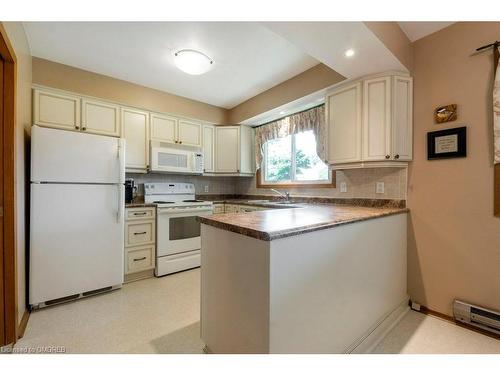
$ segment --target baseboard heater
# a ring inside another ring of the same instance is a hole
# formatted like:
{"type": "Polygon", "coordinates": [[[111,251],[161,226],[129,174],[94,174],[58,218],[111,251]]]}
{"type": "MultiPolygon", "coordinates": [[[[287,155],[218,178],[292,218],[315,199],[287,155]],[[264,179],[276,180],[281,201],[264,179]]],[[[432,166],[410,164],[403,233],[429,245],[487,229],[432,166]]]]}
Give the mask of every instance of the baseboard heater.
{"type": "Polygon", "coordinates": [[[466,303],[458,300],[454,300],[453,309],[455,319],[460,322],[467,324],[498,334],[500,334],[500,313],[477,306],[466,303]]]}

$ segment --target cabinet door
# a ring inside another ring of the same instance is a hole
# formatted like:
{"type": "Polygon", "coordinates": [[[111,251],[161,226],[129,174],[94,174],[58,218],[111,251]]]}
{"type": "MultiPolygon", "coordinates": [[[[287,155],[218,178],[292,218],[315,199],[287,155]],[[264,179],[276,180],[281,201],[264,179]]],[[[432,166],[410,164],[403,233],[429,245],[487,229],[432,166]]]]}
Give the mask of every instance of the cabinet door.
{"type": "Polygon", "coordinates": [[[43,126],[71,130],[80,130],[80,97],[62,93],[34,89],[34,123],[43,126]]]}
{"type": "Polygon", "coordinates": [[[216,172],[225,173],[239,173],[240,158],[239,157],[240,143],[239,145],[240,137],[240,128],[237,126],[216,126],[216,164],[215,162],[216,172]]]}
{"type": "Polygon", "coordinates": [[[126,170],[132,172],[146,172],[149,164],[149,135],[148,137],[149,114],[146,112],[130,108],[122,108],[121,110],[122,128],[122,137],[124,137],[126,141],[126,149],[125,160],[126,170]]]}
{"type": "Polygon", "coordinates": [[[169,143],[177,143],[177,135],[178,119],[174,117],[165,115],[158,114],[152,113],[150,122],[151,130],[151,140],[159,141],[169,143]]]}
{"type": "Polygon", "coordinates": [[[108,103],[86,99],[82,99],[82,131],[102,135],[114,136],[119,137],[120,135],[120,124],[119,117],[120,115],[119,106],[108,103]]]}
{"type": "Polygon", "coordinates": [[[254,141],[255,135],[254,131],[251,127],[242,125],[240,128],[240,148],[239,152],[240,162],[240,173],[245,173],[250,174],[256,172],[254,167],[255,163],[254,148],[254,141]]]}
{"type": "Polygon", "coordinates": [[[183,145],[198,147],[202,146],[201,138],[202,140],[202,124],[200,123],[182,119],[180,119],[178,129],[178,142],[183,145]]]}
{"type": "Polygon", "coordinates": [[[357,83],[338,90],[327,96],[328,157],[328,163],[333,164],[356,162],[361,160],[361,106],[362,101],[361,88],[361,83],[357,83]]]}
{"type": "Polygon", "coordinates": [[[412,126],[412,104],[413,100],[412,96],[413,90],[411,77],[405,77],[395,76],[393,79],[393,111],[392,134],[392,157],[396,160],[412,160],[412,139],[413,135],[412,126]]]}
{"type": "Polygon", "coordinates": [[[363,160],[385,160],[391,158],[391,77],[383,77],[364,81],[363,92],[363,160]]]}
{"type": "Polygon", "coordinates": [[[215,127],[211,125],[203,125],[203,144],[204,166],[204,172],[215,172],[214,163],[214,155],[215,147],[214,149],[215,137],[215,127]]]}

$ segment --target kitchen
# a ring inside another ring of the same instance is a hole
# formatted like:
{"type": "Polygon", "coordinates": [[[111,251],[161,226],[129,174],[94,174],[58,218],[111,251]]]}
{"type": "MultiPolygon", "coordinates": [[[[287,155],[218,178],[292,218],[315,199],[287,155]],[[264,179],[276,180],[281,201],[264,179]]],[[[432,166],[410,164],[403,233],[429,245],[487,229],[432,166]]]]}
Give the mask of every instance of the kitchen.
{"type": "MultiPolygon", "coordinates": [[[[30,112],[22,127],[26,185],[27,225],[17,225],[27,233],[26,252],[17,257],[26,270],[18,269],[16,332],[20,332],[12,352],[53,345],[71,353],[295,353],[500,353],[495,322],[498,312],[497,253],[480,232],[464,231],[476,224],[442,216],[468,194],[462,188],[481,189],[463,177],[472,170],[491,171],[477,161],[479,149],[486,149],[487,135],[472,126],[471,100],[438,93],[431,101],[420,87],[432,87],[432,77],[424,57],[429,50],[465,33],[473,36],[457,54],[461,69],[470,69],[468,51],[490,41],[500,32],[499,23],[444,22],[434,26],[408,22],[327,22],[297,26],[293,22],[277,23],[112,23],[2,22],[2,34],[13,40],[24,34],[30,78],[22,88],[30,112]],[[425,141],[426,132],[447,130],[434,123],[433,111],[443,100],[459,102],[458,125],[467,126],[469,154],[460,158],[429,161],[425,141]],[[161,34],[173,45],[161,62],[149,55],[118,64],[124,46],[139,52],[144,44],[159,53],[156,40],[161,34]],[[471,269],[473,255],[467,252],[475,242],[488,256],[480,272],[471,269]],[[356,31],[357,40],[320,44],[313,36],[327,32],[341,40],[356,31]],[[70,39],[77,45],[94,45],[97,53],[91,57],[67,45],[70,39]],[[269,66],[264,69],[256,53],[264,44],[270,52],[269,66]],[[197,35],[206,45],[188,45],[185,36],[197,35]],[[231,60],[236,40],[245,40],[237,59],[231,60]],[[156,83],[159,70],[166,69],[172,78],[156,83]],[[398,36],[406,49],[395,49],[390,39],[398,36]],[[239,86],[230,82],[237,63],[239,86]],[[444,172],[456,191],[438,177],[444,172]],[[375,62],[367,64],[366,56],[376,56],[375,62]],[[440,226],[448,235],[436,232],[440,226]]],[[[457,208],[462,215],[477,214],[477,220],[493,234],[497,221],[485,206],[493,206],[493,192],[473,191],[484,200],[476,207],[457,208]]],[[[489,70],[492,56],[481,55],[478,69],[489,70]]],[[[439,73],[442,54],[431,60],[439,73]]]]}

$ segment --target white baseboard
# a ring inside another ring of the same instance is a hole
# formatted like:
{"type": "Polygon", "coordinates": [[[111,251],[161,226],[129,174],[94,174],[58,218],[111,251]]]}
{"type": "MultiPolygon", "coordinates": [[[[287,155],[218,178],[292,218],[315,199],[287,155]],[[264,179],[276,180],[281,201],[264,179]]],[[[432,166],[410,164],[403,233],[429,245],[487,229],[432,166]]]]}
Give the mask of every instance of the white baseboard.
{"type": "Polygon", "coordinates": [[[371,353],[374,349],[385,337],[389,332],[405,315],[410,309],[408,303],[410,297],[406,297],[399,305],[380,320],[361,338],[347,349],[346,353],[360,354],[365,353],[371,353]]]}

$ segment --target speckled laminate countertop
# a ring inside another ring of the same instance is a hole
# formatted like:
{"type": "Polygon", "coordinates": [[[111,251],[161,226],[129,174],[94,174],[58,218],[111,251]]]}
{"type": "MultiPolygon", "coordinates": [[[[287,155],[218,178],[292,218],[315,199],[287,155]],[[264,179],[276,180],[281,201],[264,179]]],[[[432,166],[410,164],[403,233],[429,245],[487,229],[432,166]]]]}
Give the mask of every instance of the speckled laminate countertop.
{"type": "Polygon", "coordinates": [[[407,208],[381,207],[368,207],[327,204],[307,204],[299,203],[293,205],[300,207],[242,213],[231,213],[202,216],[198,217],[201,223],[262,240],[269,241],[281,238],[298,235],[318,230],[326,229],[355,222],[408,212],[407,208]]]}

